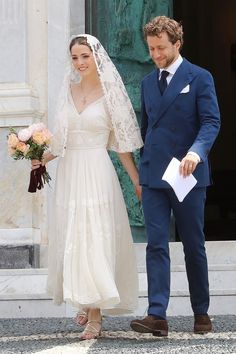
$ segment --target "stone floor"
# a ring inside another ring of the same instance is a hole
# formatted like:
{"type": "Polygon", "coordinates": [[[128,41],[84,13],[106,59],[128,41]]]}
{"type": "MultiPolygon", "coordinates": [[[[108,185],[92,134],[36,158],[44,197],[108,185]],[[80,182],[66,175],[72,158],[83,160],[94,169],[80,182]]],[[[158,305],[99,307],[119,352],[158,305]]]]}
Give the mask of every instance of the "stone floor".
{"type": "Polygon", "coordinates": [[[214,332],[204,335],[195,335],[192,333],[193,323],[193,317],[173,317],[169,318],[169,324],[170,330],[168,338],[157,338],[147,334],[139,334],[132,331],[129,326],[131,317],[121,317],[105,318],[103,322],[103,328],[102,337],[97,340],[87,341],[80,342],[78,338],[81,329],[75,325],[72,319],[65,318],[37,319],[8,319],[0,320],[0,353],[5,354],[18,354],[22,353],[27,354],[31,353],[40,354],[75,354],[114,353],[118,354],[134,353],[138,354],[145,353],[151,354],[156,353],[176,354],[180,353],[197,354],[223,354],[232,353],[236,354],[236,316],[216,316],[211,318],[213,318],[214,332]]]}

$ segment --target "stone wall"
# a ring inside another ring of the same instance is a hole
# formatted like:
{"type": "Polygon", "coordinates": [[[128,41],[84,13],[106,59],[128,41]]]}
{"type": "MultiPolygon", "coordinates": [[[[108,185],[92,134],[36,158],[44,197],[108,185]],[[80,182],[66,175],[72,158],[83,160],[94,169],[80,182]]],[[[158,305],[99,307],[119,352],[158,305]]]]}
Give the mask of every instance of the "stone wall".
{"type": "MultiPolygon", "coordinates": [[[[71,0],[0,0],[0,117],[0,157],[1,161],[0,178],[0,256],[2,260],[0,268],[9,268],[12,260],[12,267],[16,268],[18,263],[20,269],[24,263],[26,267],[45,267],[47,263],[47,220],[50,215],[51,203],[53,191],[49,187],[30,195],[27,190],[29,181],[30,169],[30,161],[15,161],[8,156],[6,139],[10,126],[19,129],[39,121],[43,122],[53,130],[56,99],[63,75],[67,46],[72,28],[79,31],[84,32],[84,0],[75,1],[71,0]],[[32,261],[32,254],[36,259],[32,261]]],[[[49,168],[51,175],[55,175],[55,163],[49,168]]]]}

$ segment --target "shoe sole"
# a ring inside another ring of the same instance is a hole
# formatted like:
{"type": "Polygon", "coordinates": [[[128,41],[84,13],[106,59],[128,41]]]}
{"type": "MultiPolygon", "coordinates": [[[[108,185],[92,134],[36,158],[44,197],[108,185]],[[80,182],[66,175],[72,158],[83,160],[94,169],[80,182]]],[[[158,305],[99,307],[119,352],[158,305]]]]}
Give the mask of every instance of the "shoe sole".
{"type": "Polygon", "coordinates": [[[194,330],[194,334],[203,334],[201,335],[205,334],[210,333],[213,331],[211,330],[204,330],[200,331],[194,330]]]}
{"type": "Polygon", "coordinates": [[[133,330],[140,333],[151,333],[154,335],[152,336],[163,337],[167,337],[168,335],[168,331],[166,330],[154,330],[147,326],[143,325],[139,323],[135,323],[135,322],[130,325],[133,330]]]}

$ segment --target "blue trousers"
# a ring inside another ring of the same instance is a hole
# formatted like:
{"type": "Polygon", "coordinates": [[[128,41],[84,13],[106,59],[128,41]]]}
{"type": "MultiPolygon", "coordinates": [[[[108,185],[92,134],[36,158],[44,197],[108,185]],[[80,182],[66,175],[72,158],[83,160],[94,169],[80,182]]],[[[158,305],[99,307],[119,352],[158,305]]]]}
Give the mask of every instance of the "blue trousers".
{"type": "Polygon", "coordinates": [[[166,312],[169,300],[170,292],[170,268],[169,245],[169,232],[171,209],[174,215],[178,232],[183,245],[186,269],[189,286],[191,304],[194,314],[206,314],[209,306],[209,294],[208,271],[207,259],[205,250],[204,221],[204,210],[206,195],[206,188],[195,188],[186,196],[183,202],[179,202],[173,190],[171,189],[153,189],[143,186],[142,193],[142,201],[148,240],[147,244],[146,259],[148,283],[148,293],[149,305],[148,314],[159,316],[166,318],[166,312]]]}

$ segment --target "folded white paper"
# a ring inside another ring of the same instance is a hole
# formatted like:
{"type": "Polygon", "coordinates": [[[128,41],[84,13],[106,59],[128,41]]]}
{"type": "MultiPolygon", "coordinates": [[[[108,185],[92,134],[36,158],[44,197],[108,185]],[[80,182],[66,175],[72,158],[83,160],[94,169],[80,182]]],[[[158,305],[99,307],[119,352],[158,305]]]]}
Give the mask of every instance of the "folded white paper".
{"type": "Polygon", "coordinates": [[[186,196],[191,190],[195,185],[198,182],[192,174],[186,177],[183,177],[180,173],[179,169],[180,165],[180,161],[173,157],[162,177],[162,180],[164,180],[170,184],[174,191],[179,201],[182,202],[186,196]]]}

